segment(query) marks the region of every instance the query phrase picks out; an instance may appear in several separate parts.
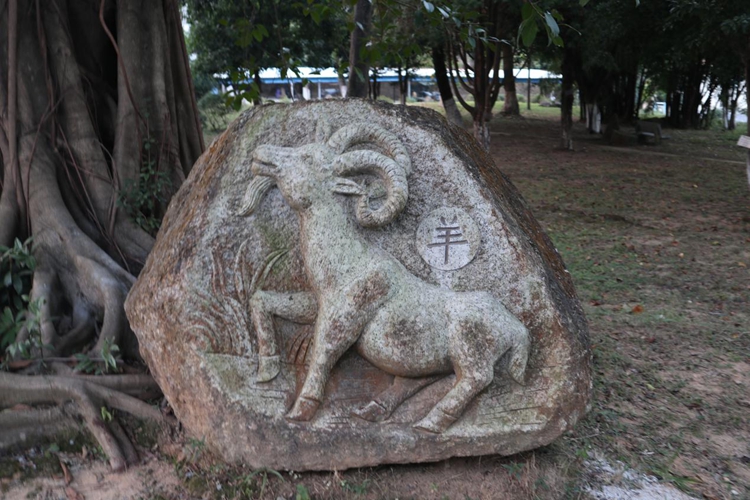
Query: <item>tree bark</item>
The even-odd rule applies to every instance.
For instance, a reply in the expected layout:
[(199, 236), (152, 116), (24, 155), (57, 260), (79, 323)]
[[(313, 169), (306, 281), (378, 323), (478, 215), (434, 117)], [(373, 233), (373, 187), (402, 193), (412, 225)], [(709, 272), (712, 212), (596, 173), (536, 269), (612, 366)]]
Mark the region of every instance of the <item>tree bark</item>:
[(447, 120), (451, 123), (457, 126), (463, 127), (463, 120), (453, 97), (447, 68), (445, 62), (445, 53), (442, 46), (434, 46), (432, 49), (432, 55), (433, 67), (435, 71), (435, 76), (442, 103), (445, 111)]
[(531, 66), (532, 62), (531, 55), (531, 49), (527, 48), (527, 80), (527, 110), (531, 111), (531, 90), (532, 86), (531, 71)]
[(733, 91), (730, 108), (730, 112), (727, 126), (728, 130), (735, 130), (736, 126), (736, 114), (738, 103), (738, 99), (742, 92), (742, 88), (738, 87), (736, 92)]
[(253, 78), (254, 82), (257, 87), (258, 96), (253, 99), (253, 105), (262, 105), (262, 80), (260, 76), (260, 72), (259, 70), (255, 72)]
[[(748, 36), (745, 52), (745, 80), (746, 102), (750, 104), (750, 36)], [(748, 183), (748, 187), (750, 188), (750, 149), (747, 149), (746, 154), (746, 171)], [(750, 108), (747, 112), (747, 135), (750, 136)]]
[(503, 79), (503, 84), (505, 95), (503, 114), (506, 115), (516, 116), (520, 115), (520, 111), (517, 97), (514, 70), (513, 47), (507, 43), (500, 43), (502, 52), (504, 76)]
[(573, 66), (569, 56), (565, 53), (562, 66), (562, 81), (561, 104), (561, 126), (562, 130), (561, 143), (561, 148), (568, 150), (573, 150), (572, 126), (573, 122), (572, 111), (574, 97), (573, 80), (574, 82)]
[[(3, 159), (2, 194), (0, 198), (0, 244), (31, 235), (36, 266), (29, 297), (39, 308), (39, 336), (44, 356), (63, 356), (86, 349), (98, 354), (106, 344), (118, 344), (123, 355), (137, 357), (137, 343), (124, 314), (123, 302), (153, 243), (153, 237), (136, 222), (142, 217), (161, 218), (171, 195), (175, 193), (204, 149), (182, 31), (177, 0), (57, 0), (43, 3), (35, 0), (9, 0), (9, 8), (0, 10), (0, 42), (0, 153)], [(65, 383), (0, 376), (0, 407), (26, 397), (18, 387), (55, 393), (29, 402), (63, 402), (73, 393), (81, 397), (84, 419), (91, 419), (91, 401), (118, 400), (119, 396)], [(107, 433), (92, 419), (89, 426), (110, 456), (114, 468), (123, 466), (133, 447), (122, 443), (123, 431), (114, 423)], [(145, 205), (126, 212), (122, 207), (130, 190), (147, 198)], [(15, 341), (27, 341), (33, 333), (23, 328)], [(35, 418), (19, 418), (17, 423), (33, 425)], [(43, 422), (52, 414), (36, 413)]]
[(20, 212), (20, 205), (23, 199), (23, 194), (21, 190), (20, 171), (17, 153), (17, 136), (16, 132), (17, 100), (17, 45), (18, 29), (17, 16), (18, 11), (17, 0), (9, 0), (8, 7), (8, 18), (6, 26), (8, 26), (7, 49), (8, 64), (6, 84), (8, 89), (0, 94), (0, 98), (5, 96), (7, 117), (7, 127), (0, 129), (0, 151), (4, 160), (2, 193), (0, 195), (0, 221), (4, 221), (0, 227), (0, 245), (10, 247), (16, 234)]
[(408, 72), (405, 68), (402, 75), (402, 68), (398, 66), (397, 70), (398, 74), (399, 100), (402, 106), (406, 105), (407, 96), (408, 80)]
[(646, 73), (644, 69), (642, 69), (641, 74), (639, 78), (637, 92), (637, 101), (635, 107), (635, 113), (634, 118), (637, 120), (639, 117), (639, 113), (644, 102), (645, 84), (646, 86), (647, 77)]
[(363, 57), (363, 51), (369, 38), (372, 16), (372, 5), (369, 0), (358, 0), (355, 6), (354, 15), (354, 19), (355, 27), (351, 34), (349, 58), (349, 65), (350, 69), (347, 90), (347, 97), (356, 97), (367, 98), (369, 87), (369, 63), (367, 58)]

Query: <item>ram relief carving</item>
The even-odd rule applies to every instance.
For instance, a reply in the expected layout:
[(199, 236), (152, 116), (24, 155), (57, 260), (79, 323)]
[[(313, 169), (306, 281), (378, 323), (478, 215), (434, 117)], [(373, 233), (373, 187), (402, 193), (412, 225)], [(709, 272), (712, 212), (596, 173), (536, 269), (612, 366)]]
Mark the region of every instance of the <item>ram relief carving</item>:
[[(332, 369), (347, 350), (353, 349), (369, 363), (395, 377), (392, 385), (367, 404), (353, 411), (355, 416), (370, 421), (386, 420), (400, 404), (429, 384), (455, 373), (455, 384), (413, 427), (422, 431), (440, 434), (458, 420), (470, 402), (495, 379), (495, 368), (505, 371), (514, 381), (523, 384), (530, 347), (530, 336), (526, 327), (494, 296), (486, 291), (458, 292), (428, 283), (411, 273), (398, 259), (362, 238), (359, 228), (382, 228), (398, 217), (408, 202), (411, 159), (405, 147), (395, 135), (373, 124), (361, 123), (342, 127), (331, 134), (325, 124), (319, 125), (316, 142), (299, 147), (259, 146), (252, 152), (251, 170), (254, 176), (244, 197), (240, 214), (247, 217), (262, 209), (264, 196), (275, 187), (299, 218), (301, 252), (310, 290), (289, 294), (250, 286), (249, 312), (257, 339), (258, 367), (256, 384), (268, 383), (280, 374), (282, 355), (274, 326), (274, 317), (314, 326), (306, 378), (286, 418), (291, 421), (308, 421), (316, 417)], [(339, 197), (355, 198), (356, 208), (352, 217)], [(383, 189), (368, 188), (361, 178), (375, 177)], [(457, 224), (455, 217), (445, 223)], [(465, 240), (446, 239), (448, 243)], [(445, 264), (449, 255), (446, 247)]]

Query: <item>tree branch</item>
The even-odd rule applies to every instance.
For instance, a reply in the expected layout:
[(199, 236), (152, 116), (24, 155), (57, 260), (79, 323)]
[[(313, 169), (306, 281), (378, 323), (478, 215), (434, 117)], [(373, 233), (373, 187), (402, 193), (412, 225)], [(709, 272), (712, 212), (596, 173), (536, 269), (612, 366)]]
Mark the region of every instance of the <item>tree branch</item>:
[(452, 43), (448, 40), (449, 52), (449, 56), (447, 59), (449, 70), (449, 80), (452, 87), (454, 96), (469, 113), (473, 116), (475, 112), (475, 108), (466, 102), (461, 95), (456, 82), (456, 78), (460, 78), (456, 67), (454, 72), (454, 64), (457, 65), (457, 61), (453, 53)]

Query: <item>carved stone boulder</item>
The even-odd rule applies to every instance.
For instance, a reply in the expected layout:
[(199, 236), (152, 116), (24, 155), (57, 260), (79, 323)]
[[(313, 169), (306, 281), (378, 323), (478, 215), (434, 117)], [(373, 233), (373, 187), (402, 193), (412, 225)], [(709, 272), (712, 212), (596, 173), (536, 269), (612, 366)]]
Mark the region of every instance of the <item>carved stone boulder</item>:
[(433, 461), (455, 456), (515, 453), (548, 444), (574, 425), (586, 412), (591, 390), (591, 362), (587, 325), (570, 278), (559, 256), (514, 187), (466, 132), (453, 127), (431, 110), (355, 100), (257, 106), (242, 115), (202, 156), (169, 208), (153, 250), (126, 303), (126, 312), (151, 370), (184, 427), (228, 461), (275, 469), (328, 470), (381, 464)]

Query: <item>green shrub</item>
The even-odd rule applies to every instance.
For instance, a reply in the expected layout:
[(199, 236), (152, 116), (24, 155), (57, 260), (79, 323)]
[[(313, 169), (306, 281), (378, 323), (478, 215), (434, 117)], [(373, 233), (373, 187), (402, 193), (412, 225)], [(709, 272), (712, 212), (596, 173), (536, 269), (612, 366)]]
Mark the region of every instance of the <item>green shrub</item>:
[(193, 71), (193, 84), (196, 98), (199, 99), (216, 89), (219, 85), (215, 78), (209, 74)]
[(227, 105), (224, 97), (215, 93), (207, 93), (197, 102), (201, 123), (204, 128), (216, 131), (224, 130), (228, 124), (228, 120), (227, 116), (231, 109)]
[(127, 179), (118, 195), (118, 204), (132, 220), (148, 233), (155, 236), (160, 226), (159, 205), (168, 203), (167, 193), (171, 191), (172, 185), (170, 178), (164, 170), (160, 170), (157, 162), (152, 155), (152, 150), (158, 145), (151, 137), (144, 138), (143, 148), (144, 154), (138, 179)]
[(0, 246), (0, 277), (2, 277), (2, 285), (0, 289), (0, 352), (5, 352), (6, 348), (14, 342), (19, 331), (24, 326), (27, 312), (29, 308), (29, 293), (31, 289), (33, 274), (36, 264), (31, 249), (31, 240), (22, 243), (20, 240), (16, 239), (12, 247)]

